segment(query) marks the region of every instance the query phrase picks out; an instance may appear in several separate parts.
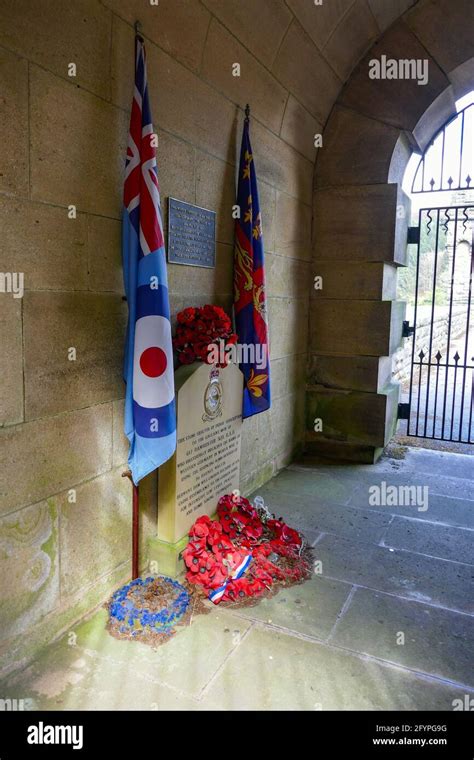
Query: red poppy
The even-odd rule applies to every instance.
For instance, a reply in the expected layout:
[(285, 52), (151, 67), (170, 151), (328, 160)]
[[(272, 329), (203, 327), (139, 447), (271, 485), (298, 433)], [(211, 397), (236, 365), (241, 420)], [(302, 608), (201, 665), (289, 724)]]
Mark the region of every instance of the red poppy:
[(183, 558), (187, 566), (191, 568), (193, 564), (195, 566), (194, 558), (198, 558), (206, 549), (206, 545), (205, 541), (201, 541), (191, 540), (183, 552)]
[(248, 539), (252, 541), (258, 541), (262, 535), (263, 531), (263, 527), (260, 522), (261, 521), (256, 520), (252, 520), (245, 528), (245, 534)]
[(259, 560), (254, 558), (251, 570), (251, 575), (253, 579), (258, 580), (262, 582), (265, 588), (271, 587), (273, 580), (271, 574), (264, 568)]
[(281, 539), (287, 544), (293, 544), (299, 546), (301, 545), (302, 541), (300, 534), (296, 530), (291, 528), (284, 523), (281, 533)]
[(234, 521), (232, 513), (228, 512), (225, 512), (221, 515), (219, 515), (223, 529), (228, 535), (231, 539), (236, 537), (238, 532), (237, 527)]
[(249, 592), (251, 596), (260, 594), (264, 592), (268, 589), (270, 584), (263, 581), (263, 579), (256, 578), (249, 580)]
[(234, 505), (240, 510), (244, 512), (253, 516), (256, 516), (256, 511), (252, 505), (249, 500), (244, 497), (238, 496), (233, 496)]
[(209, 532), (207, 540), (210, 545), (216, 542), (223, 533), (222, 524), (218, 521), (212, 521), (209, 527)]
[(230, 581), (227, 586), (223, 598), (226, 601), (237, 601), (241, 600), (247, 596), (250, 596), (251, 588), (251, 583), (245, 578), (241, 578)]
[(230, 539), (225, 535), (221, 532), (215, 531), (214, 533), (210, 534), (208, 538), (208, 542), (212, 547), (213, 553), (218, 554), (225, 554), (233, 551), (234, 547)]
[(268, 520), (266, 524), (269, 529), (274, 533), (276, 537), (279, 537), (284, 524), (282, 520), (272, 519)]
[(229, 514), (232, 510), (234, 506), (232, 503), (232, 497), (228, 495), (221, 497), (217, 503), (217, 514), (219, 518), (223, 517), (224, 515)]
[(191, 572), (196, 574), (197, 580), (195, 581), (201, 584), (208, 587), (212, 571), (215, 567), (216, 563), (214, 556), (206, 551), (204, 551), (198, 556), (193, 558), (190, 568)]
[(210, 581), (210, 588), (217, 588), (225, 583), (228, 577), (227, 569), (219, 564), (216, 565), (212, 573), (212, 577)]
[(190, 568), (193, 563), (195, 558), (197, 559), (196, 555), (192, 549), (188, 546), (183, 552), (182, 556), (186, 566)]
[(232, 514), (232, 519), (243, 529), (251, 523), (251, 517), (237, 510)]
[(210, 530), (213, 529), (213, 521), (206, 514), (196, 520), (190, 531), (190, 535), (195, 536), (199, 538), (206, 538), (209, 534)]
[(192, 307), (188, 307), (183, 310), (177, 314), (177, 322), (180, 324), (187, 324), (193, 321), (195, 314), (196, 310)]

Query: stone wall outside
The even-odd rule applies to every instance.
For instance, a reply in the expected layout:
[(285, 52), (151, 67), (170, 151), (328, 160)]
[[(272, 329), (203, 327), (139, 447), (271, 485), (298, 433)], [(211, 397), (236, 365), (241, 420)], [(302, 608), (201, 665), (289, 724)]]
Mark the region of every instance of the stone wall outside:
[[(439, 349), (443, 356), (442, 361), (445, 362), (445, 353), (447, 346), (447, 338), (449, 317), (447, 307), (444, 314), (439, 314), (433, 322), (433, 327), (431, 331), (431, 318), (428, 310), (418, 322), (417, 327), (417, 346), (423, 346), (424, 354), (429, 354), (430, 335), (432, 338), (433, 356)], [(404, 339), (398, 351), (393, 355), (393, 380), (404, 384), (409, 383), (411, 367), (413, 339)], [(453, 309), (451, 320), (451, 343), (465, 334), (466, 326), (466, 308), (458, 307)], [(451, 355), (450, 360), (454, 360)]]

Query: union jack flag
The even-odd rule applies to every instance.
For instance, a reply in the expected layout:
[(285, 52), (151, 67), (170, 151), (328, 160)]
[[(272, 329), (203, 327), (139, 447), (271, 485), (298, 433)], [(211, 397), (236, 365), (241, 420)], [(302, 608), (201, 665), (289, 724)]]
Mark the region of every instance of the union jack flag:
[(156, 158), (156, 136), (153, 129), (148, 93), (144, 40), (137, 34), (135, 42), (135, 82), (125, 168), (122, 251), (125, 290), (129, 309), (124, 362), (124, 376), (126, 387), (124, 431), (130, 441), (129, 466), (135, 484), (166, 461), (174, 453), (176, 446), (176, 419), (172, 343), (165, 251)]

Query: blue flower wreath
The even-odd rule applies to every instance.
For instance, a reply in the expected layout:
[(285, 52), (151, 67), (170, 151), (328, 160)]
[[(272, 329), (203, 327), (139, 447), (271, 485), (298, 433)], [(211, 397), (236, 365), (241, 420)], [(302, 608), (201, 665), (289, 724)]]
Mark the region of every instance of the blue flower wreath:
[(126, 632), (128, 627), (133, 629), (132, 636), (136, 634), (145, 628), (155, 633), (168, 632), (186, 613), (190, 600), (189, 592), (179, 583), (169, 578), (162, 577), (161, 580), (177, 591), (177, 596), (168, 607), (153, 613), (146, 609), (141, 609), (134, 604), (135, 599), (139, 600), (142, 596), (145, 589), (156, 579), (152, 577), (144, 579), (139, 578), (132, 581), (115, 592), (109, 606), (110, 618), (122, 623), (120, 632)]

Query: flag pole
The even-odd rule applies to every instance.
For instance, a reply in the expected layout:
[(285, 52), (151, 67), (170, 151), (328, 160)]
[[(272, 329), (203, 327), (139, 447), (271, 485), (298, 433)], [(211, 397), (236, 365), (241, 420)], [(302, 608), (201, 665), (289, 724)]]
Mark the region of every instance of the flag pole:
[(140, 21), (136, 20), (134, 24), (135, 35), (143, 42), (142, 26)]
[(133, 483), (131, 471), (129, 470), (122, 473), (122, 477), (128, 477), (132, 485), (132, 581), (139, 577), (139, 487)]
[[(146, 73), (146, 57), (140, 21), (134, 23), (135, 33), (135, 91), (130, 121), (129, 141), (136, 141), (136, 136), (141, 136), (138, 167), (127, 150), (124, 190), (124, 234), (122, 240), (122, 254), (124, 271), (129, 275), (124, 278), (129, 306), (129, 329), (127, 334), (125, 378), (127, 386), (125, 408), (127, 436), (137, 444), (128, 462), (134, 461), (138, 472), (147, 475), (149, 462), (155, 462), (154, 469), (173, 454), (176, 446), (176, 428), (171, 337), (161, 323), (166, 322), (170, 327), (167, 295), (160, 305), (158, 313), (149, 304), (143, 293), (145, 289), (137, 286), (141, 269), (140, 252), (145, 243), (148, 251), (154, 251), (157, 255), (152, 267), (156, 271), (163, 286), (167, 285), (163, 230), (161, 218), (155, 147), (152, 141), (153, 129), (150, 111)], [(132, 581), (140, 577), (139, 551), (139, 487), (134, 483), (131, 471), (127, 470), (121, 474), (132, 482)], [(168, 373), (154, 386), (154, 393), (158, 395), (154, 409), (148, 408), (145, 388), (157, 375), (142, 368), (141, 360), (150, 350), (164, 357), (164, 366), (160, 371)], [(150, 424), (157, 421), (151, 414), (159, 413), (165, 442), (140, 435), (135, 424), (134, 403), (141, 411), (143, 429), (146, 416)], [(139, 213), (142, 193), (145, 201), (143, 216)], [(143, 172), (148, 180), (141, 184), (137, 179)], [(131, 218), (129, 212), (138, 208), (138, 217)], [(138, 368), (135, 379), (135, 361)], [(172, 398), (167, 397), (172, 389)], [(132, 417), (127, 421), (127, 412)], [(141, 343), (136, 340), (139, 333)], [(130, 314), (134, 323), (130, 324)]]

